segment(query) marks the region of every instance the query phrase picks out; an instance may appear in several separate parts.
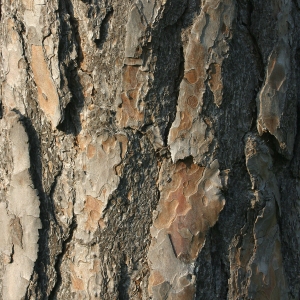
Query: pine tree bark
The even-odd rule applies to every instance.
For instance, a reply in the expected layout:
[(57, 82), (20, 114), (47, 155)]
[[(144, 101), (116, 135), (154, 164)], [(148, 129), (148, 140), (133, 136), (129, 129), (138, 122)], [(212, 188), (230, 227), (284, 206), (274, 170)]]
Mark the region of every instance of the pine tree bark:
[(300, 246), (300, 124), (298, 119), (300, 98), (300, 0), (140, 0), (132, 1), (104, 0), (0, 0), (1, 95), (0, 148), (0, 299), (245, 299), (300, 299)]

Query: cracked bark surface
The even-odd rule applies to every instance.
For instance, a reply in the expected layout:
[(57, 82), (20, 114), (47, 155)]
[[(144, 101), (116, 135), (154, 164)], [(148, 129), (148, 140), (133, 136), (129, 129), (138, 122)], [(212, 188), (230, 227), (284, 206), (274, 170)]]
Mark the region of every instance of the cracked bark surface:
[(110, 299), (299, 299), (300, 295), (300, 84), (300, 2), (295, 0), (140, 0), (133, 1), (101, 0), (0, 0), (0, 225), (0, 300), (31, 299)]

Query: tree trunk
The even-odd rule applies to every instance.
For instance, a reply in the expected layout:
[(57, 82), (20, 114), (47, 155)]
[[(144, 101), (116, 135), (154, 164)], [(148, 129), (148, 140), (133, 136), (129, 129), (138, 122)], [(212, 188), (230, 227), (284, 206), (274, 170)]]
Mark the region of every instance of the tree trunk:
[(300, 98), (300, 0), (294, 0), (67, 0), (0, 0), (1, 27), (0, 32), (1, 66), (0, 175), (0, 298), (6, 300), (37, 299), (299, 299), (300, 281), (300, 124), (298, 119)]

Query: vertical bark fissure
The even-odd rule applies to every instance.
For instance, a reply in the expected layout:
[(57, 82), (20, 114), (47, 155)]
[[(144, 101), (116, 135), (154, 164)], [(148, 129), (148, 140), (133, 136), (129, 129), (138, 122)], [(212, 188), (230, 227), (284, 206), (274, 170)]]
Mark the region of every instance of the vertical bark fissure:
[(60, 253), (56, 256), (56, 260), (54, 268), (55, 268), (56, 274), (57, 276), (55, 284), (50, 293), (48, 297), (49, 300), (53, 300), (57, 299), (59, 289), (62, 283), (62, 276), (61, 267), (62, 261), (68, 249), (68, 246), (72, 241), (75, 229), (77, 228), (76, 217), (77, 216), (73, 215), (72, 223), (70, 225), (69, 232), (69, 236), (65, 239), (62, 242), (62, 246), (61, 253)]
[[(61, 68), (64, 68), (64, 72), (66, 73), (67, 83), (71, 96), (69, 103), (65, 106), (63, 119), (57, 128), (69, 134), (76, 135), (80, 133), (81, 129), (80, 112), (84, 105), (84, 98), (82, 85), (81, 85), (78, 73), (82, 59), (81, 39), (78, 30), (78, 22), (75, 17), (73, 12), (74, 8), (71, 0), (63, 1), (59, 0), (59, 7), (61, 23), (62, 38), (59, 44), (59, 53), (58, 53), (61, 64)], [(68, 54), (67, 50), (70, 42), (66, 38), (68, 35), (71, 29), (72, 42), (75, 44), (76, 52), (76, 61), (69, 60), (67, 63), (64, 55)], [(69, 18), (70, 29), (65, 19), (67, 14)]]

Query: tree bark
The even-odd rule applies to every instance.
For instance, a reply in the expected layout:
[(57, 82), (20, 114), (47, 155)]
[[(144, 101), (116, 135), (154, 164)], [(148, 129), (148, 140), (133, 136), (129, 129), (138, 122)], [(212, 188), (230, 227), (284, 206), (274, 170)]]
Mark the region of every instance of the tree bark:
[(131, 1), (103, 0), (0, 0), (1, 95), (0, 150), (0, 298), (5, 300), (34, 299), (299, 299), (300, 281), (300, 134), (299, 112), (300, 90), (300, 0), (141, 0)]

